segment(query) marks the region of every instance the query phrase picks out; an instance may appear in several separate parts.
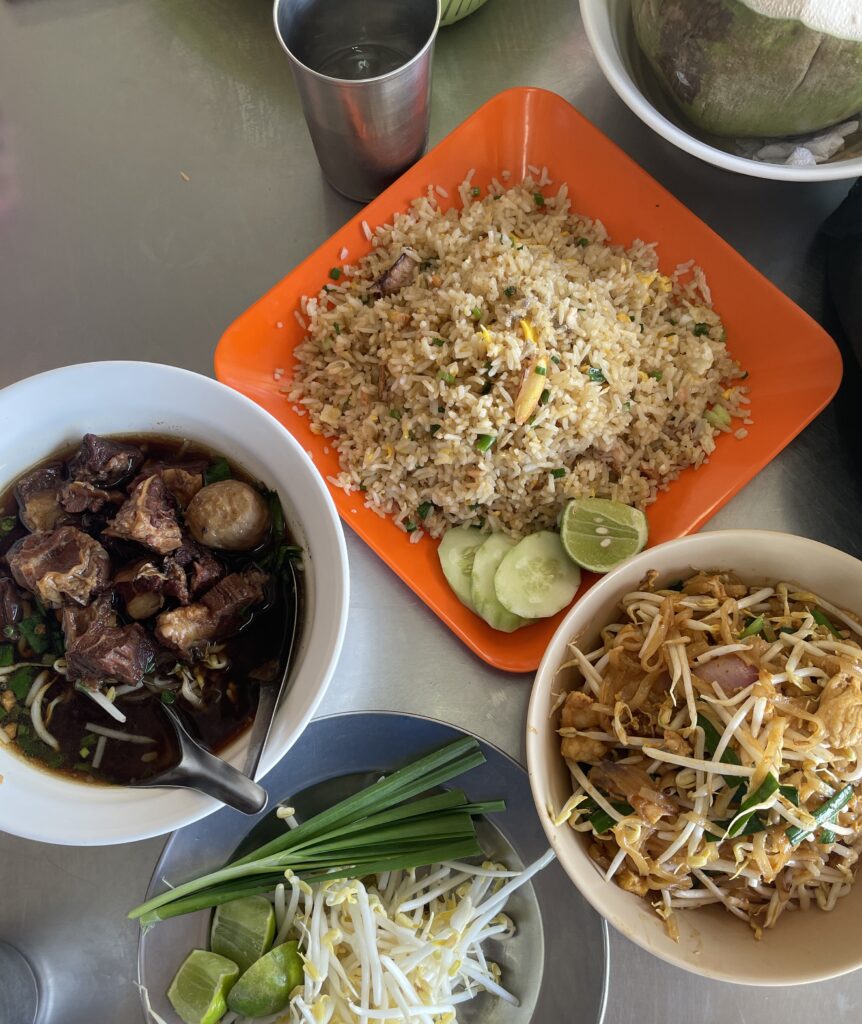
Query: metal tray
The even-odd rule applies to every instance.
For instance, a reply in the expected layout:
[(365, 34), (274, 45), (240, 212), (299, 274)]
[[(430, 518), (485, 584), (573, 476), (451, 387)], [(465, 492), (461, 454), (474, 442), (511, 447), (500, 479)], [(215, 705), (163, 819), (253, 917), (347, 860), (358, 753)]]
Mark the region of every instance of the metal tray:
[[(515, 895), (508, 907), (519, 932), (498, 951), (506, 983), (522, 1002), (516, 1009), (484, 994), (472, 1001), (458, 1017), (469, 1024), (541, 1024), (564, 1020), (571, 1024), (601, 1024), (604, 1017), (609, 970), (607, 925), (589, 908), (555, 861)], [(288, 799), (301, 815), (311, 813), (367, 783), (376, 776), (463, 735), (462, 730), (425, 718), (393, 713), (365, 712), (328, 717), (313, 722), (288, 754), (262, 782), (270, 795), (270, 806)], [(472, 800), (505, 797), (507, 812), (481, 824), (483, 845), (510, 864), (526, 864), (541, 855), (548, 846), (534, 809), (526, 771), (494, 746), (481, 742), (487, 761), (458, 780)], [(175, 834), (166, 846), (150, 881), (147, 897), (224, 863), (252, 831), (260, 837), (273, 827), (273, 809), (252, 819), (227, 808)], [(147, 989), (152, 1008), (170, 1024), (179, 1022), (164, 994), (180, 963), (191, 949), (207, 947), (209, 911), (161, 922), (141, 935), (138, 961), (139, 983)]]

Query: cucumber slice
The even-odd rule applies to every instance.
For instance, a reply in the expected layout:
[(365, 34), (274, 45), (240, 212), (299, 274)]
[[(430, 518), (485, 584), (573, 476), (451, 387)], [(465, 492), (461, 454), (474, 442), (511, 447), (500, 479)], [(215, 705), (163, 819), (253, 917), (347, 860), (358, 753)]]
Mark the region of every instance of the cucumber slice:
[(495, 575), (494, 584), (498, 601), (509, 611), (524, 618), (536, 618), (552, 616), (565, 607), (573, 600), (580, 584), (581, 574), (579, 569), (567, 556), (558, 534), (548, 531), (541, 531), (524, 538), (504, 557)]
[(492, 628), (506, 632), (511, 632), (528, 623), (523, 618), (510, 612), (502, 605), (497, 597), (494, 586), (495, 574), (505, 555), (516, 546), (517, 541), (502, 533), (490, 534), (476, 552), (472, 569), (472, 602), (476, 611)]
[(462, 603), (471, 610), (476, 611), (472, 601), (472, 569), (475, 555), (488, 536), (476, 528), (462, 526), (450, 529), (443, 536), (438, 548), (438, 556), (445, 576), (451, 588)]

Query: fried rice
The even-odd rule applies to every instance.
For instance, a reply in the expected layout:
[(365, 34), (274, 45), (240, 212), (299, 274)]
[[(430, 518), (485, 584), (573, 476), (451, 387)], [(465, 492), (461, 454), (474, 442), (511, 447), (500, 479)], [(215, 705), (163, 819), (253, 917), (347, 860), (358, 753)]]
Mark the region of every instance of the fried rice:
[[(445, 211), (434, 188), (372, 234), (372, 250), (355, 265), (336, 267), (318, 296), (303, 299), (301, 318), (308, 335), (296, 348), (292, 379), (282, 387), (298, 412), (308, 415), (312, 431), (329, 438), (340, 459), (340, 472), (331, 480), (349, 492), (363, 491), (366, 505), (382, 516), (389, 515), (416, 540), (426, 532), (436, 536), (451, 525), (474, 524), (520, 536), (553, 524), (567, 499), (584, 496), (607, 497), (643, 508), (683, 470), (708, 460), (719, 432), (747, 433), (735, 417), (749, 424), (744, 370), (731, 358), (703, 273), (691, 263), (662, 274), (654, 245), (636, 239), (629, 248), (611, 244), (603, 224), (572, 212), (567, 188), (530, 177), (508, 189), (495, 179), (481, 195), (468, 174), (455, 205)], [(385, 275), (405, 253), (406, 283), (387, 294)], [(540, 388), (530, 374), (541, 374)]]

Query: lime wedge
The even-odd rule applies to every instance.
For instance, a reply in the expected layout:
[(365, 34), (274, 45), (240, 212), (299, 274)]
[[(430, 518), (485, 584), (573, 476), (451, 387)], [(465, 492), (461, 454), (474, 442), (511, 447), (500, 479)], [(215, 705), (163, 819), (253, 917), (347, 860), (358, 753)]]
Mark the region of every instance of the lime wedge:
[(210, 947), (213, 952), (228, 958), (238, 965), (241, 972), (246, 970), (270, 949), (275, 933), (275, 915), (271, 903), (264, 896), (251, 896), (230, 901), (217, 907), (213, 918)]
[(226, 997), (239, 976), (239, 968), (230, 960), (215, 953), (198, 949), (192, 951), (181, 966), (167, 992), (168, 998), (180, 1018), (187, 1024), (216, 1024), (227, 1011)]
[(565, 551), (575, 563), (585, 569), (598, 573), (605, 573), (643, 549), (647, 542), (648, 530), (646, 518), (640, 510), (613, 500), (598, 498), (582, 498), (569, 501), (563, 512), (560, 523), (560, 536)]
[(267, 1016), (280, 1012), (287, 1006), (292, 990), (303, 983), (304, 975), (303, 963), (298, 952), (296, 940), (276, 947), (249, 967), (232, 988), (228, 996), (228, 1007), (236, 1013), (253, 1018)]

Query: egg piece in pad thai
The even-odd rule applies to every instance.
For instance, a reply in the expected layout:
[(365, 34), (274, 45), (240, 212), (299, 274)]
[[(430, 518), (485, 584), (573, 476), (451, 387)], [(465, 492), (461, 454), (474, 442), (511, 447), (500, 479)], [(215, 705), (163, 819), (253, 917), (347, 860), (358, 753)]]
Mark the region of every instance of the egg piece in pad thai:
[(618, 621), (603, 628), (599, 647), (582, 651), (576, 637), (564, 668), (578, 672), (580, 686), (559, 696), (561, 750), (572, 778), (573, 793), (555, 820), (589, 836), (589, 853), (606, 879), (649, 900), (673, 938), (678, 936), (675, 911), (719, 904), (750, 925), (758, 938), (785, 910), (830, 909), (850, 890), (862, 839), (862, 629), (858, 619), (793, 583), (750, 586), (731, 573), (701, 572), (660, 589), (654, 571), (622, 599)]

